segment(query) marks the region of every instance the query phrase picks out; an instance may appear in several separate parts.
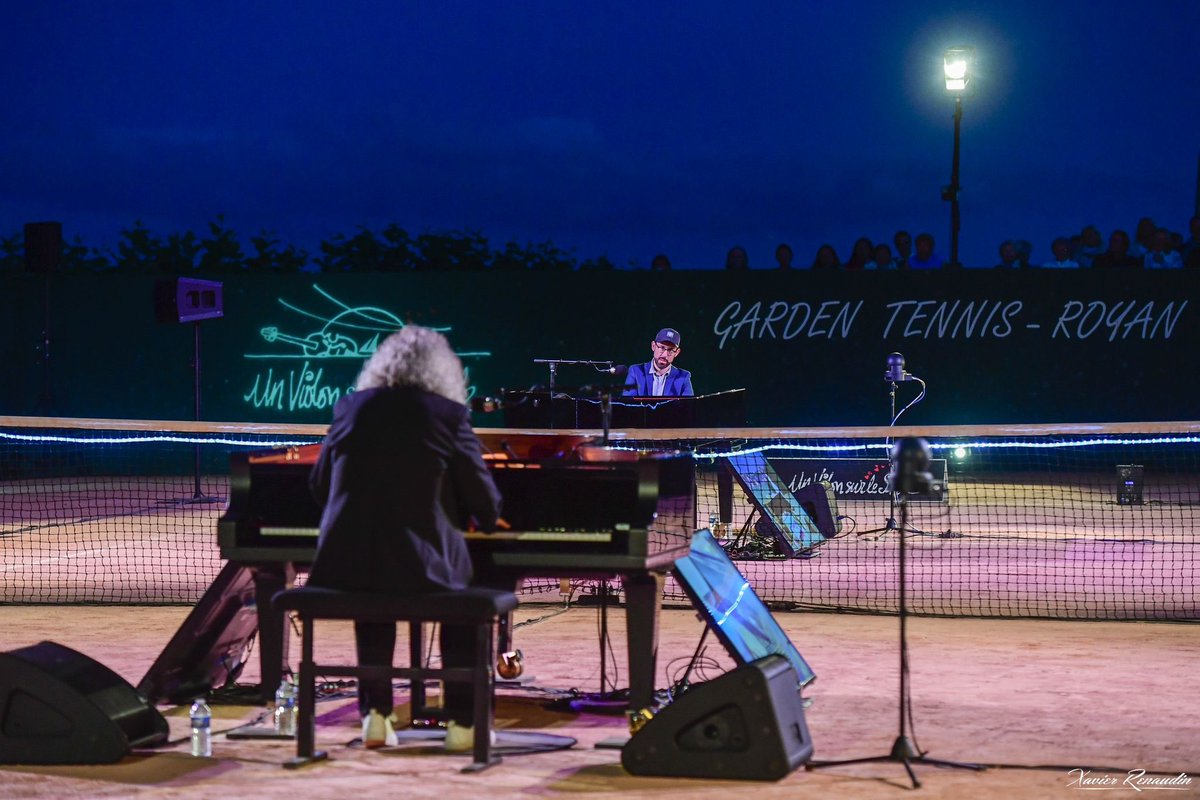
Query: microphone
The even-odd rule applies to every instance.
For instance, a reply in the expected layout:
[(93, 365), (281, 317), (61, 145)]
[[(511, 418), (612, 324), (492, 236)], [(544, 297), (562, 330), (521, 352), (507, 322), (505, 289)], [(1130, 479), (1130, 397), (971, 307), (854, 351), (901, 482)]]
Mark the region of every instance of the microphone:
[(939, 490), (938, 482), (930, 471), (932, 459), (932, 451), (926, 440), (914, 437), (906, 437), (898, 440), (893, 447), (890, 471), (886, 479), (889, 491), (912, 495), (928, 495)]
[(470, 409), (475, 412), (490, 413), (502, 409), (504, 405), (501, 398), (483, 396), (485, 397), (475, 397), (470, 400)]
[(913, 376), (904, 369), (905, 365), (905, 361), (903, 355), (897, 352), (893, 352), (888, 355), (887, 360), (887, 371), (885, 374), (885, 381), (894, 383), (913, 380)]
[(622, 376), (627, 375), (629, 368), (627, 365), (613, 365), (609, 367), (601, 370), (602, 371), (613, 375)]

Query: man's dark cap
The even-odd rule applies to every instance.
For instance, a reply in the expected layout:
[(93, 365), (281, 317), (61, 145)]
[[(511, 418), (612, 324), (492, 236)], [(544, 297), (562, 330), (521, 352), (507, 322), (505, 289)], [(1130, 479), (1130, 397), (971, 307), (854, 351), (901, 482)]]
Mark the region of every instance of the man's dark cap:
[(678, 347), (680, 346), (680, 333), (674, 329), (668, 328), (664, 328), (659, 331), (655, 338), (655, 342), (666, 343), (670, 343)]

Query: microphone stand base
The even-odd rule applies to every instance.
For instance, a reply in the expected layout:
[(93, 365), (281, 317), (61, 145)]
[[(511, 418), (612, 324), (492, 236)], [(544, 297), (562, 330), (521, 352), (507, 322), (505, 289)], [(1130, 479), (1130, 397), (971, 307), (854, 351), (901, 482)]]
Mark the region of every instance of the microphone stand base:
[(811, 761), (806, 764), (806, 770), (866, 763), (879, 763), (890, 762), (903, 764), (914, 789), (919, 788), (921, 784), (912, 768), (912, 764), (924, 764), (936, 767), (966, 769), (976, 771), (983, 771), (987, 769), (985, 765), (967, 762), (959, 762), (930, 758), (919, 752), (906, 736), (898, 736), (894, 742), (889, 754), (885, 756), (878, 756), (829, 761)]

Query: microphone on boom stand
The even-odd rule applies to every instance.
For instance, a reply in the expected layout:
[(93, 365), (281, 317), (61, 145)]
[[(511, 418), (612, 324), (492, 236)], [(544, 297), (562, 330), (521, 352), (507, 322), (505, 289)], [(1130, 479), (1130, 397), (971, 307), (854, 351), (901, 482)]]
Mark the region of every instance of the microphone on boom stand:
[(472, 411), (483, 413), (490, 413), (501, 410), (505, 407), (503, 399), (498, 397), (483, 396), (471, 398), (469, 404)]
[(894, 383), (909, 381), (915, 378), (905, 370), (905, 361), (903, 355), (897, 352), (893, 352), (888, 355), (887, 360), (887, 371), (885, 374), (885, 380)]

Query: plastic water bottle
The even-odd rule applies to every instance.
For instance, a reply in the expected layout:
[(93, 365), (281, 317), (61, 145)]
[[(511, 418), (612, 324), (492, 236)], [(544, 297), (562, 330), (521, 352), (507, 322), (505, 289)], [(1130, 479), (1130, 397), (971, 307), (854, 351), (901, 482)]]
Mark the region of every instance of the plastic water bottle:
[(282, 681), (275, 695), (274, 723), (276, 732), (282, 735), (295, 736), (297, 727), (297, 688), (286, 676)]
[(189, 715), (191, 724), (191, 752), (193, 756), (204, 757), (211, 757), (212, 753), (211, 724), (211, 710), (204, 698), (200, 697), (192, 704)]

